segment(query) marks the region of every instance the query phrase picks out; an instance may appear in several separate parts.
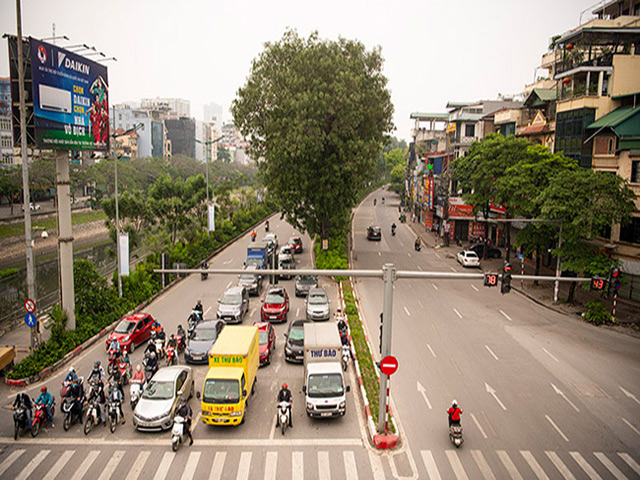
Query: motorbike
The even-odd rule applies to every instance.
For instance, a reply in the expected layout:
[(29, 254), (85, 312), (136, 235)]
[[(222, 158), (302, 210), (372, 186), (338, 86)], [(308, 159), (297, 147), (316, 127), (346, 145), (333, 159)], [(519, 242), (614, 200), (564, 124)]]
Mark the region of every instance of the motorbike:
[(181, 444), (186, 440), (185, 419), (179, 415), (174, 416), (174, 421), (172, 429), (172, 449), (175, 453)]
[(107, 371), (108, 375), (112, 375), (115, 370), (117, 367), (121, 353), (120, 352), (116, 350), (110, 349), (108, 352), (109, 357), (108, 360), (108, 364)]
[(277, 422), (277, 427), (279, 425), (281, 429), (282, 435), (284, 435), (286, 429), (289, 425), (290, 421), (290, 412), (289, 408), (291, 403), (285, 401), (281, 401), (277, 406), (278, 413)]
[(62, 386), (60, 394), (61, 398), (62, 398), (66, 397), (73, 382), (71, 381), (66, 380), (62, 382)]
[(207, 280), (208, 276), (208, 272), (204, 271), (208, 269), (208, 268), (207, 264), (202, 264), (201, 268), (203, 271), (201, 274), (201, 279), (202, 281)]
[(148, 362), (149, 357), (145, 356), (143, 360), (143, 365), (145, 373), (146, 381), (148, 382), (153, 376), (156, 372), (158, 368), (156, 365), (156, 367), (152, 367)]
[(84, 397), (79, 404), (75, 398), (68, 396), (64, 398), (61, 408), (62, 413), (64, 414), (63, 427), (65, 431), (68, 431), (72, 424), (78, 421), (83, 424), (84, 402)]
[[(35, 405), (35, 409), (34, 416), (32, 421), (31, 432), (32, 437), (36, 437), (38, 435), (40, 428), (44, 426), (48, 420), (48, 416), (44, 405), (36, 404), (33, 402)], [(55, 398), (54, 398), (50, 407), (52, 418), (55, 413)]]
[(183, 352), (185, 348), (185, 338), (181, 335), (177, 335), (175, 336), (177, 343), (177, 347), (178, 353)]
[(343, 369), (345, 372), (347, 371), (349, 358), (350, 357), (349, 346), (343, 344), (342, 349), (342, 363)]
[(386, 203), (385, 202), (385, 198), (383, 196), (382, 198), (382, 204)]
[(107, 415), (111, 433), (114, 433), (117, 425), (120, 420), (120, 413), (119, 411), (120, 401), (109, 399), (108, 404)]
[(154, 342), (156, 347), (156, 351), (158, 359), (161, 359), (165, 357), (164, 340), (158, 336), (155, 336), (157, 337), (153, 340)]
[(84, 434), (87, 435), (89, 434), (93, 426), (101, 423), (101, 414), (100, 410), (102, 407), (97, 396), (95, 396), (90, 402), (89, 407), (87, 411), (86, 419), (84, 427)]
[(377, 199), (374, 198), (373, 204), (375, 207), (377, 203)]
[(454, 444), (457, 449), (462, 445), (464, 441), (462, 433), (462, 426), (458, 423), (453, 423), (449, 429), (449, 433), (450, 441)]
[(134, 410), (143, 392), (143, 386), (141, 382), (132, 381), (130, 387), (130, 399), (131, 409)]
[(421, 243), (416, 242), (415, 244), (414, 242), (414, 247), (415, 251), (421, 251), (421, 247), (422, 247)]
[(269, 223), (270, 222), (266, 221), (265, 226), (265, 231), (268, 232), (269, 230)]
[(176, 348), (170, 346), (170, 347), (167, 348), (166, 359), (166, 365), (168, 366), (173, 365), (177, 365), (179, 362), (177, 353)]
[(118, 362), (118, 369), (123, 380), (123, 385), (127, 385), (131, 376), (131, 364), (123, 361)]
[(18, 438), (20, 431), (29, 428), (28, 418), (27, 413), (27, 408), (22, 405), (13, 411), (14, 429), (14, 441)]
[(391, 230), (392, 236), (395, 236), (396, 234), (396, 229), (392, 227)]

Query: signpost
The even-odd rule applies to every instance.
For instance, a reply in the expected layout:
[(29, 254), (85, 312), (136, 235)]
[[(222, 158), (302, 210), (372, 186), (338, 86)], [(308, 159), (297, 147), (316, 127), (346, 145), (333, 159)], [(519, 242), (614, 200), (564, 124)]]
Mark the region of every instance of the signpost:
[(398, 362), (396, 358), (392, 355), (388, 355), (381, 360), (380, 364), (380, 368), (383, 374), (387, 375), (387, 380), (386, 384), (387, 388), (386, 392), (387, 400), (386, 404), (385, 421), (385, 435), (389, 434), (388, 433), (389, 403), (390, 376), (396, 372), (398, 368)]
[(25, 324), (31, 328), (35, 327), (36, 323), (36, 318), (34, 314), (32, 313), (26, 313), (25, 318)]
[(29, 313), (34, 313), (36, 308), (35, 302), (31, 299), (26, 299), (24, 303), (24, 307), (26, 312)]

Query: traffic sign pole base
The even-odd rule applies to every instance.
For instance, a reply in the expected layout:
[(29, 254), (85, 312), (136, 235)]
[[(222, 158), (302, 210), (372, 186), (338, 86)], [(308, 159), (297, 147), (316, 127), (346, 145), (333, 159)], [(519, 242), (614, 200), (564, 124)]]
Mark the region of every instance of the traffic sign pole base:
[(377, 449), (386, 450), (394, 448), (397, 446), (399, 439), (399, 435), (374, 435), (373, 438), (374, 444)]

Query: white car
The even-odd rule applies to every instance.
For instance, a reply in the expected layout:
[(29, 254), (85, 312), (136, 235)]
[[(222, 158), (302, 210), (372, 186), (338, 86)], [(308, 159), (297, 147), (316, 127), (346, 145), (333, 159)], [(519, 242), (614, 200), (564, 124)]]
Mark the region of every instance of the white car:
[(285, 245), (280, 248), (280, 250), (278, 256), (279, 261), (283, 261), (284, 260), (289, 261), (293, 260), (294, 253), (293, 248), (293, 247), (289, 245)]
[(457, 253), (457, 260), (462, 266), (467, 267), (480, 267), (480, 262), (479, 258), (476, 253), (470, 250), (465, 250)]

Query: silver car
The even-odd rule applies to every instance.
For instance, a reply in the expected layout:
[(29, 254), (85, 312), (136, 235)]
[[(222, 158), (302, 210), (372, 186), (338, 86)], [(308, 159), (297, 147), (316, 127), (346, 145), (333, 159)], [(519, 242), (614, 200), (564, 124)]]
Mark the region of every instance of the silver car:
[(221, 299), (219, 299), (219, 304), (216, 316), (216, 318), (224, 320), (228, 323), (241, 323), (249, 308), (249, 296), (246, 288), (242, 286), (236, 286), (230, 288), (226, 291)]
[(166, 430), (172, 427), (175, 410), (177, 409), (180, 397), (187, 399), (193, 397), (194, 386), (193, 368), (185, 366), (171, 366), (159, 369), (148, 383), (133, 413), (133, 425), (139, 430)]
[(250, 295), (260, 295), (262, 290), (263, 282), (263, 277), (257, 273), (258, 268), (254, 265), (250, 265), (245, 268), (245, 273), (239, 275), (238, 287), (239, 286), (245, 287)]
[(321, 320), (328, 320), (330, 317), (330, 309), (329, 305), (330, 301), (322, 288), (318, 287), (310, 288), (306, 301), (306, 318), (314, 321)]

